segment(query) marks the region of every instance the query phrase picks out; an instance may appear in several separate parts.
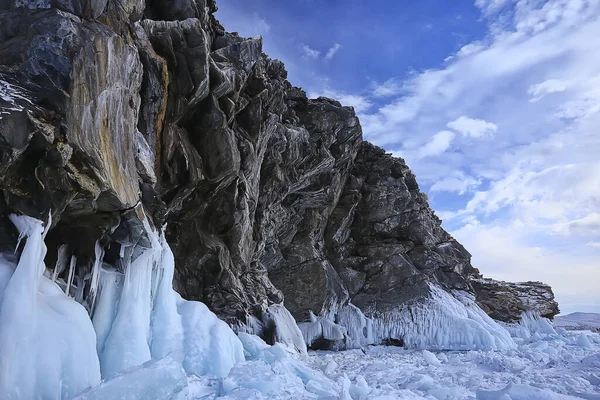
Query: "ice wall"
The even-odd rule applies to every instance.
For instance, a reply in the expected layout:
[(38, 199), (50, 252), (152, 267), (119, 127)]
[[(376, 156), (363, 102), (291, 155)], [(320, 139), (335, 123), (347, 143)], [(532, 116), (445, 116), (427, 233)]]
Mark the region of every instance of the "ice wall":
[(84, 307), (66, 295), (56, 283), (44, 276), (46, 247), (44, 243), (45, 231), (41, 222), (26, 216), (12, 216), (11, 219), (26, 242), (17, 264), (5, 257), (0, 258), (0, 393), (3, 399), (69, 398), (87, 387), (100, 384), (100, 371), (96, 348), (96, 338), (91, 321)]

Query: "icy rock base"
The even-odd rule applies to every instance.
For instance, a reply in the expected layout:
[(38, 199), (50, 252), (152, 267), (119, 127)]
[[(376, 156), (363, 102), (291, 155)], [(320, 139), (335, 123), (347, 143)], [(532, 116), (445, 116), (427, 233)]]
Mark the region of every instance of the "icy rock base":
[(335, 312), (335, 324), (331, 318), (312, 316), (311, 322), (298, 324), (309, 347), (320, 339), (334, 343), (343, 341), (345, 348), (359, 348), (366, 345), (386, 343), (391, 340), (399, 343), (408, 348), (438, 350), (506, 350), (515, 348), (515, 343), (508, 331), (485, 313), (474, 301), (473, 297), (464, 291), (451, 294), (434, 285), (430, 285), (428, 297), (418, 303), (404, 307), (396, 311), (379, 314), (371, 318), (366, 317), (358, 308), (350, 304)]
[[(70, 291), (72, 272), (66, 282), (57, 283), (46, 276), (57, 277), (47, 272), (44, 264), (46, 231), (40, 221), (24, 216), (10, 217), (26, 242), (19, 260), (9, 256), (0, 256), (0, 397), (10, 399), (69, 399), (88, 387), (98, 385), (102, 379), (113, 379), (86, 394), (84, 398), (129, 398), (129, 389), (146, 399), (166, 398), (181, 390), (184, 374), (226, 376), (236, 363), (244, 360), (244, 347), (233, 331), (202, 303), (183, 300), (172, 288), (174, 265), (173, 255), (165, 240), (147, 225), (146, 229), (152, 240), (152, 245), (132, 260), (133, 249), (126, 249), (122, 255), (123, 274), (107, 266), (101, 267), (102, 251), (96, 251), (97, 259), (93, 267), (91, 298), (84, 301), (93, 308), (92, 320), (85, 308), (68, 295), (74, 292), (82, 297), (82, 290)], [(183, 354), (178, 362), (172, 357), (136, 370), (141, 365), (173, 354)], [(160, 390), (150, 390), (152, 379), (165, 385), (165, 398)], [(147, 386), (133, 383), (130, 379), (148, 380)], [(128, 378), (119, 375), (126, 370)], [(122, 395), (115, 397), (122, 388)]]

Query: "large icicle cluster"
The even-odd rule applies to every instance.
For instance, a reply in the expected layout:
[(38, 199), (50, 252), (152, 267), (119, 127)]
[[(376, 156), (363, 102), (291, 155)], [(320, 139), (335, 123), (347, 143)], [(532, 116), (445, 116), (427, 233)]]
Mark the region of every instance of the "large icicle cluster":
[(368, 318), (355, 305), (349, 304), (336, 311), (334, 316), (335, 324), (332, 317), (317, 317), (311, 314), (311, 322), (298, 324), (309, 347), (314, 347), (320, 339), (334, 343), (330, 347), (336, 348), (335, 342), (344, 341), (340, 347), (353, 348), (373, 344), (385, 343), (390, 340), (409, 348), (444, 350), (499, 350), (515, 348), (515, 344), (508, 331), (493, 320), (475, 303), (473, 296), (465, 292), (457, 291), (451, 294), (431, 283), (427, 299), (415, 304), (403, 306), (396, 311), (378, 315)]
[[(0, 392), (11, 398), (70, 398), (87, 387), (99, 384), (101, 379), (111, 379), (120, 372), (169, 355), (181, 354), (180, 368), (183, 374), (226, 376), (235, 363), (245, 360), (243, 346), (233, 331), (202, 303), (183, 300), (172, 288), (174, 261), (171, 251), (165, 240), (146, 224), (153, 245), (132, 260), (133, 249), (125, 249), (124, 274), (105, 264), (101, 267), (102, 250), (97, 248), (92, 279), (92, 320), (84, 307), (69, 296), (69, 281), (66, 285), (66, 294), (61, 285), (44, 276), (45, 231), (41, 222), (29, 217), (12, 215), (11, 219), (20, 232), (27, 239), (17, 264), (8, 255), (0, 258)], [(97, 300), (93, 297), (97, 290)]]
[(43, 275), (45, 270), (44, 259), (46, 252), (44, 239), (47, 232), (40, 221), (26, 216), (10, 216), (22, 238), (27, 238), (20, 258), (17, 263), (4, 257), (0, 259), (0, 394), (7, 399), (69, 398), (86, 388), (100, 383), (100, 367), (95, 347), (96, 340), (92, 323), (84, 307), (66, 295), (58, 285)]

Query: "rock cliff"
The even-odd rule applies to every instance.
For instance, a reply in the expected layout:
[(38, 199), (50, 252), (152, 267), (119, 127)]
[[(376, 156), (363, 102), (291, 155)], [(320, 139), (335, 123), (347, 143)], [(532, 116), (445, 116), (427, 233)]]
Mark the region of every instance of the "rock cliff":
[[(436, 321), (463, 329), (462, 320), (481, 321), (476, 302), (494, 319), (518, 320), (522, 311), (534, 310), (549, 318), (558, 312), (550, 287), (540, 284), (501, 284), (485, 279), (471, 266), (469, 253), (442, 228), (406, 163), (362, 139), (361, 127), (353, 109), (328, 98), (309, 99), (302, 90), (289, 84), (283, 63), (262, 53), (262, 38), (245, 38), (226, 32), (213, 15), (217, 8), (213, 0), (57, 0), (0, 0), (0, 251), (13, 251), (18, 237), (7, 216), (14, 212), (52, 221), (45, 264), (64, 280), (69, 280), (64, 257), (74, 256), (73, 288), (85, 304), (90, 289), (96, 242), (104, 251), (103, 262), (119, 268), (126, 247), (134, 256), (150, 245), (145, 221), (158, 228), (166, 225), (166, 237), (176, 259), (175, 287), (186, 299), (201, 300), (235, 329), (251, 331), (273, 340), (287, 340), (282, 321), (294, 317), (309, 346), (342, 347), (389, 341), (410, 342), (415, 325), (421, 335)], [(466, 313), (457, 318), (449, 303)], [(446, 346), (434, 341), (423, 345)]]

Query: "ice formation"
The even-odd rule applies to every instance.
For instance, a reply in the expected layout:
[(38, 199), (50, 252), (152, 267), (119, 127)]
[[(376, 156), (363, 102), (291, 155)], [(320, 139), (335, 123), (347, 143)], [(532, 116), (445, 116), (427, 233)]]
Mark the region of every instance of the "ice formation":
[(302, 335), (307, 346), (311, 346), (317, 340), (321, 338), (331, 342), (342, 341), (347, 337), (345, 328), (335, 323), (328, 318), (318, 317), (311, 312), (310, 315), (310, 322), (298, 323), (298, 327), (302, 333)]
[(30, 217), (12, 215), (11, 219), (19, 231), (21, 238), (27, 238), (20, 258), (16, 264), (5, 257), (0, 258), (0, 387), (0, 392), (9, 399), (60, 398), (69, 398), (86, 388), (100, 383), (100, 370), (96, 349), (96, 339), (91, 321), (84, 307), (66, 295), (57, 284), (43, 275), (45, 269), (44, 258), (46, 251), (44, 239), (46, 233), (41, 222)]
[(315, 316), (311, 322), (299, 324), (308, 345), (318, 338), (338, 341), (343, 333), (346, 348), (356, 348), (371, 344), (379, 344), (389, 339), (400, 340), (407, 348), (445, 350), (496, 350), (511, 349), (515, 347), (515, 343), (508, 331), (493, 320), (475, 303), (471, 295), (465, 292), (457, 292), (451, 294), (434, 285), (430, 285), (429, 297), (425, 301), (404, 307), (394, 312), (385, 313), (369, 318), (364, 315), (361, 310), (351, 304), (346, 305), (335, 313), (335, 325), (331, 319)]
[(76, 396), (71, 400), (106, 400), (110, 399), (129, 400), (183, 400), (187, 398), (188, 392), (187, 376), (181, 365), (181, 360), (168, 356), (159, 360), (152, 360), (140, 366), (133, 368), (98, 386), (89, 389)]
[[(42, 222), (29, 217), (12, 215), (12, 220), (26, 242), (18, 263), (10, 256), (0, 255), (0, 392), (10, 399), (47, 398), (69, 398), (88, 387), (98, 385), (102, 376), (107, 382), (80, 398), (102, 398), (118, 389), (120, 380), (125, 383), (124, 390), (132, 385), (120, 373), (140, 380), (165, 379), (165, 384), (181, 378), (169, 363), (174, 363), (173, 355), (181, 354), (177, 367), (190, 374), (224, 377), (237, 362), (245, 360), (243, 346), (233, 331), (202, 303), (183, 300), (172, 288), (174, 259), (165, 239), (147, 225), (146, 230), (153, 244), (132, 260), (133, 248), (127, 248), (123, 253), (124, 274), (102, 262), (102, 249), (97, 244), (92, 269), (89, 305), (93, 312), (91, 320), (86, 309), (68, 294), (74, 293), (83, 302), (83, 283), (74, 279), (76, 260), (72, 257), (64, 292), (59, 285), (56, 273), (44, 277), (45, 233)], [(64, 248), (59, 253), (57, 268), (65, 268), (66, 254)], [(172, 361), (152, 364), (140, 369), (139, 365), (166, 357)], [(149, 384), (132, 390), (142, 393), (150, 388)]]
[[(172, 352), (184, 351), (183, 367), (189, 374), (225, 376), (236, 362), (244, 360), (243, 346), (234, 333), (224, 322), (220, 320), (202, 303), (183, 300), (172, 288), (174, 265), (173, 255), (164, 238), (146, 226), (153, 246), (145, 250), (134, 260), (126, 263), (124, 278), (116, 271), (102, 270), (98, 304), (93, 317), (98, 337), (99, 352), (103, 378), (108, 378), (125, 369), (137, 366), (151, 359), (161, 358)], [(130, 257), (131, 250), (126, 250), (124, 256)]]
[(263, 322), (267, 331), (271, 331), (273, 342), (277, 342), (282, 343), (297, 351), (301, 354), (306, 354), (306, 344), (302, 333), (293, 317), (283, 305), (275, 304), (269, 307), (263, 314)]
[(531, 311), (528, 311), (523, 313), (519, 322), (510, 324), (506, 323), (503, 325), (510, 333), (514, 338), (527, 341), (538, 340), (547, 335), (558, 335), (551, 322), (546, 318), (541, 317), (539, 314)]

